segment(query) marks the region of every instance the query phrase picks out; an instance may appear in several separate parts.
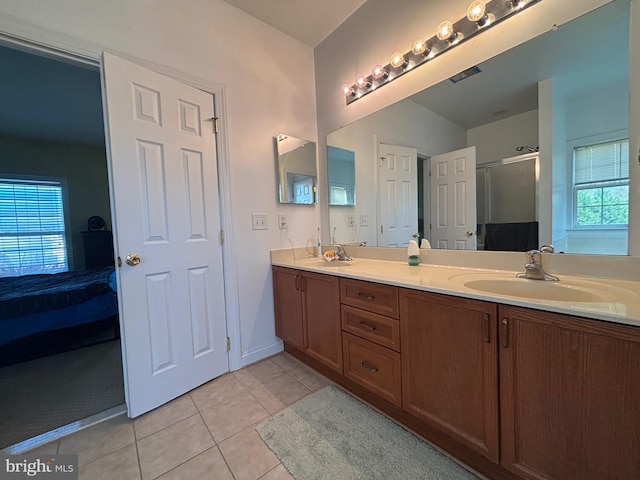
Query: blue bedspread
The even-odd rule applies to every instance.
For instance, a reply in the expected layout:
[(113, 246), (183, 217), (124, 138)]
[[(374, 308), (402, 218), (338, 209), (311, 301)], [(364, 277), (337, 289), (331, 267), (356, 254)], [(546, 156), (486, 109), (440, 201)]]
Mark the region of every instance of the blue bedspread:
[(0, 278), (0, 319), (15, 317), (76, 305), (84, 302), (98, 295), (113, 291), (110, 283), (115, 271), (113, 266), (103, 268), (65, 272), (54, 274), (43, 274)]

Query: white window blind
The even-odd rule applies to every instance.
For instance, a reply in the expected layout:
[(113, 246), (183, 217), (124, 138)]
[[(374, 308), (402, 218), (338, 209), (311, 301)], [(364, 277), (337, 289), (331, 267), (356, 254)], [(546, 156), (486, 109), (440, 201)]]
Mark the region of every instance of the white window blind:
[(629, 173), (629, 148), (628, 139), (578, 147), (574, 149), (574, 218), (573, 222), (576, 227), (626, 227), (628, 223)]
[(627, 179), (629, 170), (629, 145), (628, 140), (616, 141), (576, 148), (574, 152), (574, 181), (576, 185), (588, 183)]
[(0, 178), (0, 276), (15, 276), (39, 273), (54, 273), (68, 270), (67, 251), (65, 237), (65, 220), (62, 189), (60, 182), (23, 180)]

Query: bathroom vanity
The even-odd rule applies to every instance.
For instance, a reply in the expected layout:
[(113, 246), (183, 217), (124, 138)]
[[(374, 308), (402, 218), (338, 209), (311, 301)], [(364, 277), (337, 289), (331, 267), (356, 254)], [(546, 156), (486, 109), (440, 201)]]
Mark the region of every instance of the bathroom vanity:
[[(288, 260), (272, 257), (277, 335), (284, 340), (284, 349), (488, 478), (496, 479), (636, 479), (640, 469), (640, 282), (561, 277), (555, 287), (568, 288), (565, 301), (561, 290), (543, 286), (541, 281), (517, 279), (532, 287), (534, 295), (519, 297), (510, 282), (514, 272), (427, 265), (408, 267), (405, 262), (355, 258), (354, 262), (325, 262), (321, 259)], [(497, 294), (484, 291), (495, 287)]]

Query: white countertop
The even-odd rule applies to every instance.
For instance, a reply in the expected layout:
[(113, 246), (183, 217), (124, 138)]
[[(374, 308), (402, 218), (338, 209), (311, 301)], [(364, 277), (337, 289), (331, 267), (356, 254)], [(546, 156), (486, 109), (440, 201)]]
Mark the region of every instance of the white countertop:
[(283, 251), (272, 251), (272, 265), (374, 282), (426, 291), (548, 311), (636, 326), (640, 326), (640, 281), (563, 275), (555, 274), (561, 279), (557, 282), (549, 282), (516, 278), (518, 271), (425, 264), (410, 266), (404, 261), (355, 257), (352, 261), (337, 261), (327, 262), (322, 258), (311, 257), (299, 251), (297, 255), (288, 255)]

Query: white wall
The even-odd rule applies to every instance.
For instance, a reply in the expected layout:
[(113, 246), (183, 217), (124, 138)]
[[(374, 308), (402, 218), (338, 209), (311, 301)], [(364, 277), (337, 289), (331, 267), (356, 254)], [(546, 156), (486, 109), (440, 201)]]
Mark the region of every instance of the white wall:
[(526, 145), (534, 148), (538, 146), (538, 109), (516, 115), (467, 130), (467, 140), (468, 146), (476, 146), (476, 165), (498, 161), (502, 159), (519, 155), (527, 151), (519, 152), (515, 150), (516, 147)]
[[(553, 197), (553, 244), (557, 250), (569, 253), (617, 254), (627, 254), (627, 232), (614, 229), (572, 229), (573, 204), (572, 195), (572, 160), (574, 147), (620, 139), (628, 137), (629, 111), (628, 81), (621, 84), (615, 83), (577, 95), (573, 95), (570, 86), (554, 88), (553, 113), (553, 180), (554, 184)], [(541, 123), (548, 120), (541, 117)], [(599, 112), (595, 116), (592, 112)]]
[[(358, 73), (367, 72), (377, 63), (386, 64), (393, 50), (408, 51), (413, 40), (420, 35), (430, 36), (440, 22), (447, 18), (455, 20), (464, 17), (469, 0), (405, 0), (391, 2), (387, 0), (369, 0), (315, 49), (320, 171), (320, 184), (326, 183), (326, 157), (323, 143), (328, 133), (432, 85), (549, 30), (555, 24), (562, 24), (608, 2), (607, 0), (585, 0), (543, 1), (465, 43), (360, 100), (347, 105), (339, 87), (345, 83), (352, 83)], [(321, 200), (323, 225), (329, 221), (328, 207)]]
[[(466, 130), (410, 100), (404, 100), (377, 112), (353, 124), (348, 125), (330, 134), (327, 141), (330, 145), (355, 151), (356, 162), (356, 207), (330, 207), (330, 237), (340, 243), (367, 241), (367, 245), (377, 245), (377, 189), (377, 142), (416, 148), (419, 154), (427, 157), (466, 147)], [(366, 215), (368, 219), (368, 226), (359, 226), (360, 215)], [(356, 226), (348, 226), (347, 215), (354, 215)]]
[[(232, 349), (241, 343), (242, 363), (254, 361), (279, 350), (282, 344), (275, 335), (269, 249), (289, 246), (285, 232), (277, 229), (277, 212), (287, 213), (289, 225), (288, 235), (295, 244), (303, 244), (315, 231), (318, 221), (317, 206), (278, 205), (276, 201), (276, 170), (273, 136), (280, 133), (316, 140), (316, 115), (313, 52), (311, 48), (292, 39), (220, 0), (191, 0), (187, 2), (132, 0), (1, 0), (0, 5), (0, 32), (46, 44), (96, 59), (103, 49), (175, 69), (188, 75), (223, 85), (226, 109), (223, 120), (222, 145), (227, 146), (231, 218), (224, 218), (228, 248), (236, 251), (236, 265), (224, 265), (234, 284), (226, 287), (238, 290), (237, 304), (230, 309), (238, 311), (241, 339), (232, 333)], [(269, 230), (252, 231), (250, 216), (252, 212), (268, 214)]]

